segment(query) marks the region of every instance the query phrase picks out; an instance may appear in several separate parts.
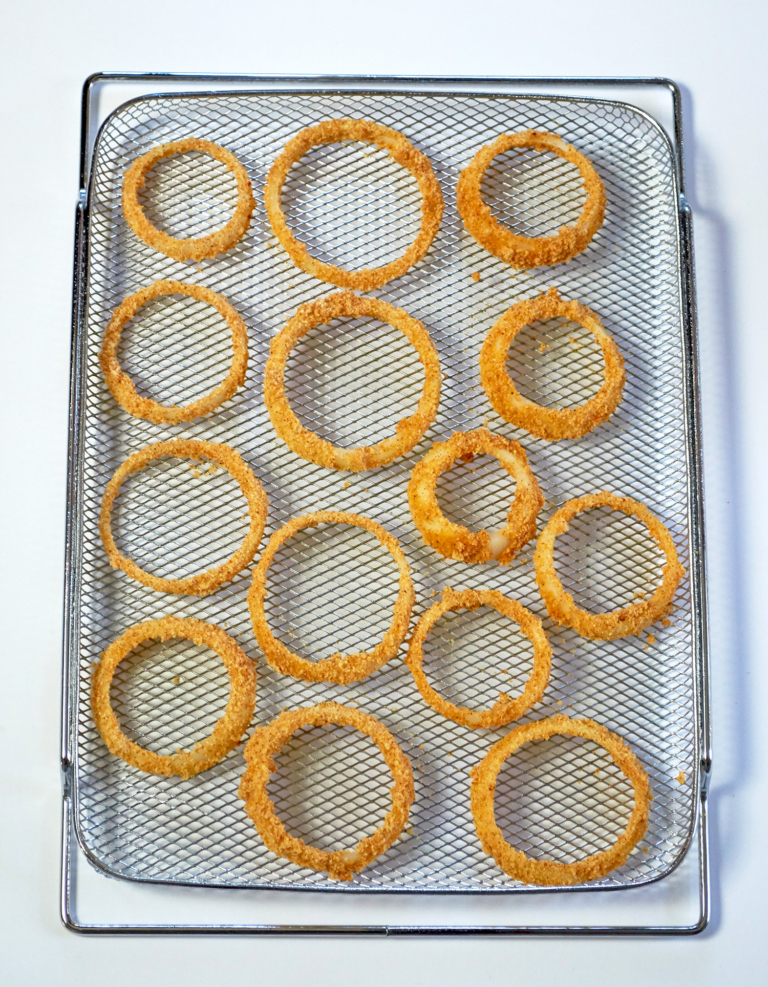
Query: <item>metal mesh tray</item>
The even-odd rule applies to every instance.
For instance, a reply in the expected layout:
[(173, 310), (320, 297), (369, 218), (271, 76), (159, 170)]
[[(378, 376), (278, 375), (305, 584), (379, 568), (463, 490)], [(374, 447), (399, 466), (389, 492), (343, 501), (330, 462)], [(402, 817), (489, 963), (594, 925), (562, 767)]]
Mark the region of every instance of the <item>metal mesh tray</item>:
[[(649, 772), (654, 797), (647, 836), (623, 866), (592, 886), (622, 889), (665, 876), (685, 854), (694, 826), (699, 748), (693, 616), (689, 582), (680, 586), (669, 625), (612, 643), (586, 641), (550, 622), (534, 584), (531, 544), (509, 567), (465, 565), (445, 560), (424, 545), (409, 516), (405, 490), (410, 470), (433, 441), (482, 424), (522, 442), (547, 499), (540, 523), (568, 498), (604, 489), (638, 498), (664, 520), (688, 569), (690, 525), (676, 176), (670, 143), (657, 123), (633, 106), (591, 99), (484, 95), (296, 91), (152, 96), (126, 103), (107, 120), (96, 143), (89, 192), (84, 384), (76, 419), (80, 434), (77, 585), (78, 645), (73, 664), (74, 797), (77, 837), (90, 859), (108, 873), (125, 878), (212, 886), (339, 889), (339, 885), (276, 857), (264, 847), (236, 795), (243, 764), (240, 747), (214, 768), (189, 781), (144, 775), (108, 754), (92, 723), (88, 697), (92, 667), (107, 644), (130, 624), (169, 613), (195, 616), (225, 627), (258, 662), (257, 725), (289, 707), (331, 699), (371, 712), (391, 729), (413, 763), (417, 797), (403, 838), (351, 882), (349, 891), (524, 891), (482, 853), (470, 816), (468, 770), (505, 731), (469, 731), (440, 717), (423, 702), (401, 657), (353, 687), (307, 684), (279, 675), (266, 665), (253, 638), (246, 605), (248, 570), (207, 599), (159, 595), (109, 568), (98, 533), (97, 516), (104, 485), (121, 460), (148, 443), (180, 435), (233, 444), (264, 484), (271, 502), (266, 536), (289, 518), (321, 507), (355, 511), (376, 519), (399, 538), (412, 567), (417, 596), (414, 621), (445, 586), (498, 588), (542, 616), (555, 650), (550, 686), (527, 720), (559, 713), (592, 717), (626, 738)], [(439, 351), (444, 382), (437, 422), (414, 452), (388, 467), (357, 475), (330, 472), (299, 459), (273, 433), (260, 394), (268, 342), (301, 303), (335, 290), (296, 269), (271, 233), (259, 195), (269, 166), (288, 138), (305, 125), (341, 116), (369, 118), (403, 131), (431, 159), (447, 200), (442, 227), (425, 261), (375, 293), (424, 321)], [(250, 360), (246, 386), (211, 417), (187, 425), (160, 427), (125, 415), (105, 387), (96, 356), (112, 309), (131, 291), (163, 276), (198, 283), (226, 295), (249, 325)], [(623, 402), (609, 422), (577, 442), (543, 443), (508, 425), (494, 414), (480, 385), (477, 359), (486, 332), (506, 308), (553, 285), (596, 310), (625, 355), (628, 379)], [(590, 157), (607, 185), (606, 222), (586, 251), (567, 265), (516, 273), (480, 248), (463, 229), (454, 205), (458, 170), (495, 134), (528, 128), (554, 130)], [(138, 241), (121, 216), (121, 180), (128, 163), (154, 145), (192, 135), (218, 142), (235, 152), (250, 174), (258, 201), (249, 233), (231, 253), (196, 265), (175, 262)], [(271, 571), (268, 617), (277, 635), (310, 659), (373, 645), (385, 630), (396, 591), (396, 569), (365, 532), (341, 528), (304, 531), (283, 549)], [(292, 169), (283, 195), (288, 219), (318, 257), (349, 267), (375, 266), (400, 255), (417, 230), (419, 195), (413, 179), (376, 149), (354, 143), (315, 149)], [(302, 339), (289, 364), (289, 398), (304, 424), (340, 445), (376, 442), (417, 402), (422, 371), (407, 343), (387, 326), (360, 319), (321, 327)], [(624, 826), (632, 791), (599, 747), (563, 737), (525, 747), (500, 774), (496, 805), (502, 831), (515, 846), (532, 856), (568, 860), (606, 848)], [(243, 536), (245, 505), (232, 478), (203, 464), (165, 460), (131, 478), (117, 502), (113, 526), (123, 551), (159, 575), (189, 574), (224, 560)], [(269, 791), (290, 832), (326, 849), (350, 845), (379, 823), (388, 802), (389, 778), (374, 745), (350, 730), (304, 730), (282, 753)], [(129, 736), (154, 750), (169, 752), (205, 737), (226, 703), (227, 675), (218, 658), (186, 642), (143, 648), (117, 670), (112, 700)], [(220, 317), (192, 299), (166, 298), (146, 306), (125, 333), (120, 357), (142, 391), (161, 401), (185, 402), (205, 392), (226, 373), (230, 340)], [(529, 644), (503, 617), (485, 610), (443, 617), (430, 640), (425, 666), (433, 685), (454, 701), (479, 708), (491, 703), (500, 689), (518, 693), (530, 666)], [(558, 568), (579, 602), (595, 610), (624, 605), (658, 581), (660, 560), (639, 523), (600, 510), (579, 518), (559, 544)], [(498, 217), (523, 234), (548, 234), (577, 215), (582, 201), (577, 170), (550, 155), (518, 151), (513, 170), (502, 155), (487, 176), (483, 194)], [(514, 342), (509, 363), (524, 394), (559, 407), (583, 402), (600, 384), (601, 356), (583, 329), (556, 321), (532, 326)], [(150, 219), (173, 235), (195, 236), (225, 223), (236, 195), (228, 172), (204, 155), (169, 158), (151, 174), (144, 201)], [(500, 526), (514, 489), (507, 475), (484, 456), (443, 476), (438, 493), (448, 516), (472, 528)]]

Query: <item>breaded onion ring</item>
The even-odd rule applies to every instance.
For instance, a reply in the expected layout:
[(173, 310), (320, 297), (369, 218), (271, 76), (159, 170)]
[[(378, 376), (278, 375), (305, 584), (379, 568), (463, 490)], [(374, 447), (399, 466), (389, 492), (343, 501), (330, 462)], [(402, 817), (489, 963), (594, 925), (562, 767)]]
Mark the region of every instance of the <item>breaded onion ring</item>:
[[(647, 830), (650, 799), (650, 790), (646, 773), (637, 757), (620, 737), (590, 719), (574, 720), (563, 714), (519, 726), (492, 746), (480, 764), (471, 770), (471, 806), (476, 829), (485, 853), (492, 857), (503, 871), (513, 878), (527, 884), (546, 886), (571, 885), (599, 879), (626, 862), (628, 855)], [(577, 736), (593, 741), (605, 749), (633, 786), (634, 806), (625, 830), (609, 849), (568, 864), (547, 860), (535, 860), (514, 849), (504, 838), (495, 820), (494, 799), (498, 773), (504, 763), (522, 744), (555, 735)]]
[[(516, 554), (536, 533), (536, 518), (544, 502), (543, 495), (522, 448), (518, 443), (481, 428), (471, 431), (454, 433), (448, 441), (434, 444), (423, 459), (413, 469), (408, 487), (408, 497), (412, 517), (426, 543), (448, 558), (470, 563), (481, 563), (496, 559), (502, 564), (508, 564)], [(446, 519), (436, 501), (435, 488), (438, 476), (450, 468), (457, 459), (470, 460), (477, 454), (493, 455), (516, 482), (516, 492), (507, 516), (507, 523), (501, 531), (490, 534), (484, 530), (473, 532)]]
[[(159, 280), (127, 297), (114, 311), (105, 332), (99, 358), (104, 375), (111, 392), (120, 405), (131, 415), (157, 423), (173, 424), (192, 421), (208, 414), (232, 396), (244, 383), (248, 357), (247, 334), (244, 322), (232, 305), (222, 296), (204, 287), (167, 280)], [(203, 397), (184, 406), (164, 405), (139, 395), (132, 380), (122, 369), (117, 358), (117, 352), (123, 328), (147, 302), (157, 297), (180, 294), (197, 299), (214, 307), (225, 319), (232, 333), (233, 355), (228, 374), (224, 381)]]
[[(470, 164), (461, 172), (457, 188), (457, 205), (465, 227), (477, 242), (495, 256), (518, 269), (526, 269), (544, 265), (553, 265), (568, 261), (584, 250), (603, 222), (606, 202), (604, 184), (588, 159), (560, 137), (550, 133), (529, 130), (513, 134), (502, 134), (475, 154)], [(550, 151), (578, 167), (584, 182), (587, 197), (582, 213), (574, 226), (562, 226), (557, 236), (529, 237), (516, 234), (497, 221), (481, 198), (481, 184), (484, 175), (494, 157), (513, 148), (529, 148), (541, 151)]]
[[(362, 471), (382, 466), (407, 453), (414, 447), (434, 421), (440, 397), (441, 375), (438, 356), (429, 334), (422, 323), (405, 312), (380, 299), (357, 296), (350, 292), (341, 292), (302, 305), (272, 341), (264, 375), (264, 399), (276, 432), (292, 450), (306, 460), (325, 467), (339, 470)], [(386, 323), (401, 331), (414, 347), (425, 370), (424, 388), (415, 413), (399, 421), (396, 426), (396, 434), (374, 445), (348, 449), (334, 446), (303, 426), (291, 408), (285, 393), (285, 371), (287, 359), (298, 340), (313, 328), (339, 317), (371, 317)]]
[[(445, 587), (441, 601), (435, 603), (422, 615), (412, 636), (406, 660), (422, 696), (438, 713), (455, 722), (473, 729), (501, 727), (517, 719), (541, 699), (549, 680), (552, 651), (541, 621), (517, 601), (494, 590), (474, 590), (454, 591), (449, 587)], [(514, 621), (523, 633), (534, 645), (533, 666), (523, 694), (513, 699), (501, 691), (498, 699), (490, 709), (479, 712), (455, 705), (442, 697), (430, 685), (422, 668), (424, 640), (438, 619), (447, 612), (461, 609), (474, 610), (481, 606), (488, 606)]]
[[(238, 744), (248, 727), (256, 705), (256, 670), (253, 661), (247, 657), (232, 637), (216, 626), (196, 619), (168, 616), (161, 619), (147, 621), (130, 627), (104, 651), (93, 675), (91, 702), (94, 721), (110, 752), (141, 771), (162, 776), (178, 776), (187, 779), (213, 766)], [(123, 733), (111, 705), (110, 688), (114, 672), (121, 661), (138, 645), (149, 640), (165, 641), (172, 638), (188, 639), (199, 645), (209, 647), (221, 657), (228, 670), (230, 681), (230, 695), (224, 714), (208, 737), (197, 743), (191, 751), (179, 751), (172, 755), (162, 755), (148, 750), (129, 740)]]
[[(267, 497), (260, 482), (235, 450), (228, 445), (188, 439), (175, 439), (168, 441), (150, 444), (127, 458), (116, 471), (108, 483), (103, 497), (99, 520), (99, 530), (112, 567), (121, 569), (128, 575), (142, 584), (160, 592), (206, 596), (231, 579), (253, 559), (263, 535), (268, 507)], [(151, 462), (166, 456), (210, 460), (224, 467), (237, 482), (248, 503), (250, 528), (242, 544), (228, 560), (220, 565), (195, 575), (178, 579), (166, 579), (148, 573), (118, 550), (111, 531), (111, 515), (113, 503), (124, 480)]]
[[(301, 131), (289, 141), (270, 169), (265, 186), (264, 197), (268, 217), (274, 233), (297, 267), (323, 281), (345, 288), (369, 292), (402, 275), (425, 256), (440, 226), (444, 204), (440, 187), (428, 158), (408, 141), (403, 134), (388, 127), (364, 120), (330, 119)], [(335, 265), (324, 263), (312, 257), (304, 244), (293, 235), (288, 227), (281, 203), (281, 190), (290, 169), (311, 147), (339, 142), (345, 140), (362, 141), (387, 151), (396, 162), (410, 171), (417, 181), (422, 195), (422, 217), (420, 230), (415, 240), (401, 257), (381, 267), (349, 272)]]
[[(123, 180), (122, 205), (125, 218), (136, 235), (151, 247), (178, 261), (212, 258), (233, 248), (247, 231), (255, 204), (252, 187), (246, 170), (234, 154), (215, 143), (197, 138), (190, 138), (158, 146), (136, 159), (126, 172)], [(234, 214), (223, 228), (203, 237), (183, 239), (172, 237), (156, 229), (146, 217), (137, 196), (145, 184), (147, 173), (161, 159), (190, 151), (205, 152), (224, 164), (235, 176), (238, 192), (237, 204)]]
[[(409, 566), (397, 539), (375, 522), (357, 514), (335, 511), (318, 511), (291, 520), (272, 535), (253, 572), (253, 582), (247, 599), (255, 635), (267, 661), (277, 672), (308, 681), (347, 684), (361, 680), (380, 668), (396, 654), (407, 633), (415, 597)], [(264, 605), (268, 570), (279, 547), (300, 530), (317, 526), (322, 523), (347, 524), (364, 529), (374, 535), (393, 558), (399, 570), (399, 592), (395, 603), (393, 620), (381, 642), (368, 652), (363, 651), (346, 655), (338, 653), (314, 663), (293, 653), (273, 635), (267, 623)]]
[[(492, 405), (501, 417), (537, 437), (548, 441), (579, 438), (610, 417), (620, 402), (626, 377), (623, 359), (613, 339), (605, 330), (596, 314), (578, 301), (562, 301), (556, 289), (552, 287), (548, 292), (530, 300), (519, 302), (507, 310), (490, 330), (482, 346), (480, 357), (481, 382)], [(544, 407), (523, 397), (506, 371), (506, 359), (511, 341), (523, 328), (540, 319), (549, 319), (558, 316), (564, 317), (578, 323), (592, 333), (602, 350), (605, 363), (605, 381), (597, 393), (582, 406), (560, 410)]]
[[(550, 519), (539, 537), (534, 554), (534, 562), (538, 587), (550, 616), (560, 624), (574, 628), (582, 637), (600, 640), (613, 640), (638, 633), (664, 615), (684, 574), (671, 536), (665, 525), (654, 516), (646, 506), (628, 497), (621, 497), (604, 491), (567, 501)], [(650, 600), (644, 600), (614, 611), (594, 615), (577, 607), (571, 595), (565, 591), (554, 567), (554, 546), (556, 537), (567, 532), (570, 522), (578, 513), (603, 506), (638, 518), (646, 525), (653, 539), (666, 557), (662, 581)]]
[[(238, 793), (266, 846), (275, 854), (301, 866), (328, 873), (333, 880), (347, 881), (387, 850), (398, 838), (407, 822), (415, 794), (412, 770), (409, 760), (387, 728), (371, 715), (330, 701), (313, 706), (284, 711), (268, 725), (257, 729), (245, 748), (246, 770), (239, 787)], [(391, 789), (392, 808), (388, 812), (382, 825), (371, 835), (361, 840), (355, 848), (329, 852), (305, 844), (302, 840), (287, 833), (267, 792), (269, 778), (277, 769), (273, 758), (296, 731), (305, 726), (323, 726), (328, 724), (349, 725), (372, 739), (381, 752), (393, 776), (394, 785)]]

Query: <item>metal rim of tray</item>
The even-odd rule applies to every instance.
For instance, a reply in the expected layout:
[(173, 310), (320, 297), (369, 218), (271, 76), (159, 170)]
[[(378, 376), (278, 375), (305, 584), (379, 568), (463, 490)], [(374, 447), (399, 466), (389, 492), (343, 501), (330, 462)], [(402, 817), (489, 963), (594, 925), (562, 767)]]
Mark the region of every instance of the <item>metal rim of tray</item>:
[[(707, 614), (699, 394), (693, 250), (691, 209), (685, 197), (682, 104), (680, 88), (671, 79), (652, 77), (442, 77), (229, 75), (99, 72), (86, 78), (82, 92), (79, 198), (76, 211), (71, 339), (70, 387), (62, 683), (61, 758), (63, 777), (60, 913), (64, 927), (83, 934), (396, 935), (570, 935), (637, 936), (694, 935), (707, 928), (710, 908), (707, 807), (711, 762)], [(683, 365), (683, 397), (686, 420), (690, 515), (692, 610), (694, 633), (694, 685), (698, 713), (696, 725), (700, 759), (695, 798), (698, 810), (697, 824), (699, 916), (690, 925), (514, 925), (506, 926), (335, 925), (127, 924), (79, 922), (76, 915), (74, 879), (75, 845), (72, 781), (72, 718), (71, 673), (72, 649), (78, 638), (78, 611), (80, 535), (77, 521), (81, 494), (79, 465), (83, 441), (81, 416), (83, 359), (82, 332), (87, 274), (87, 197), (91, 108), (95, 85), (104, 82), (139, 82), (163, 84), (240, 84), (250, 87), (305, 86), (317, 91), (383, 89), (395, 86), (399, 92), (453, 92), (457, 86), (473, 86), (472, 91), (485, 94), (508, 92), (512, 86), (657, 87), (666, 90), (672, 98), (674, 135), (673, 162), (679, 197), (677, 214), (680, 246)]]

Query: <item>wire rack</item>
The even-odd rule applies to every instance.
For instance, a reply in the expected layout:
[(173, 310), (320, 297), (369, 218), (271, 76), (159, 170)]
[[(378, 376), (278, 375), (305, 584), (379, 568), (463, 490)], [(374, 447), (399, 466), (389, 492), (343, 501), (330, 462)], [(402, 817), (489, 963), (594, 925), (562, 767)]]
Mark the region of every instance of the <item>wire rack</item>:
[[(400, 655), (371, 677), (350, 687), (302, 683), (269, 669), (252, 635), (246, 603), (249, 571), (204, 599), (157, 594), (109, 567), (97, 531), (103, 487), (119, 463), (147, 443), (180, 436), (232, 444), (251, 466), (270, 496), (267, 536), (291, 517), (323, 507), (369, 515), (398, 537), (413, 569), (417, 619), (444, 588), (497, 588), (542, 616), (554, 650), (551, 685), (524, 721), (561, 713), (592, 717), (626, 739), (649, 772), (653, 798), (648, 834), (623, 866), (592, 886), (622, 889), (669, 874), (685, 853), (694, 827), (699, 752), (693, 615), (688, 580), (679, 588), (669, 620), (641, 635), (609, 643), (586, 641), (550, 622), (535, 586), (531, 543), (509, 567), (466, 565), (444, 559), (424, 545), (410, 518), (405, 491), (411, 468), (434, 441), (482, 424), (523, 444), (547, 500), (539, 525), (566, 499), (605, 489), (644, 501), (671, 529), (682, 563), (689, 569), (689, 505), (675, 162), (666, 136), (647, 115), (628, 105), (572, 98), (394, 93), (263, 92), (152, 96), (127, 103), (110, 117), (97, 140), (90, 183), (81, 439), (79, 646), (74, 661), (75, 825), (88, 858), (114, 877), (210, 886), (339, 889), (339, 885), (267, 851), (237, 798), (243, 747), (190, 781), (144, 775), (108, 754), (91, 720), (88, 694), (93, 665), (106, 645), (132, 623), (168, 614), (199, 617), (226, 628), (258, 663), (258, 697), (253, 726), (269, 722), (282, 709), (332, 699), (374, 714), (392, 730), (414, 766), (416, 797), (408, 827), (397, 844), (355, 878), (346, 890), (461, 892), (526, 891), (483, 854), (470, 817), (468, 771), (505, 731), (471, 731), (444, 719), (423, 702)], [(299, 459), (274, 435), (261, 398), (262, 374), (270, 340), (300, 304), (336, 290), (296, 269), (271, 233), (259, 194), (271, 162), (298, 129), (331, 117), (368, 118), (401, 131), (431, 159), (447, 204), (441, 230), (425, 260), (375, 293), (425, 322), (440, 355), (444, 386), (437, 421), (412, 453), (383, 469), (353, 475), (331, 472)], [(96, 360), (103, 330), (114, 307), (128, 294), (160, 277), (198, 283), (225, 295), (248, 323), (250, 358), (246, 385), (214, 415), (190, 424), (161, 427), (127, 416), (110, 396)], [(493, 412), (479, 382), (478, 355), (485, 334), (509, 305), (554, 286), (596, 311), (624, 354), (628, 377), (623, 401), (610, 421), (577, 442), (543, 443), (507, 424)], [(555, 131), (590, 157), (607, 186), (607, 220), (585, 252), (566, 265), (516, 273), (479, 247), (463, 229), (453, 196), (459, 171), (497, 133), (530, 128)], [(301, 532), (281, 550), (271, 570), (266, 613), (274, 632), (300, 654), (311, 659), (373, 646), (389, 624), (397, 570), (373, 537), (357, 529), (327, 526)], [(229, 254), (197, 264), (178, 263), (142, 244), (124, 222), (120, 200), (122, 175), (133, 159), (157, 144), (190, 136), (204, 137), (233, 150), (250, 174), (258, 201), (249, 232)], [(282, 196), (289, 223), (318, 258), (352, 268), (381, 265), (401, 254), (417, 232), (420, 200), (415, 181), (381, 151), (353, 142), (312, 150), (291, 171)], [(297, 346), (288, 366), (288, 396), (301, 421), (327, 439), (342, 445), (377, 442), (416, 406), (423, 376), (415, 354), (396, 330), (371, 320), (343, 320), (312, 330)], [(600, 747), (562, 736), (526, 746), (504, 766), (496, 793), (497, 818), (507, 840), (530, 856), (568, 861), (606, 848), (625, 827), (632, 790)], [(226, 559), (247, 531), (245, 503), (229, 474), (189, 460), (163, 460), (127, 480), (115, 506), (113, 530), (121, 550), (158, 576), (189, 575)], [(374, 744), (348, 728), (302, 730), (282, 752), (269, 791), (290, 833), (327, 850), (350, 846), (382, 821), (391, 782)], [(204, 738), (221, 714), (229, 691), (225, 668), (211, 652), (180, 641), (140, 648), (118, 668), (111, 697), (128, 736), (153, 750), (168, 753)], [(146, 305), (124, 332), (120, 358), (141, 392), (162, 402), (184, 403), (203, 394), (227, 374), (230, 334), (216, 312), (191, 298), (169, 297)], [(454, 702), (478, 709), (521, 689), (531, 667), (531, 645), (508, 620), (486, 609), (444, 616), (428, 640), (424, 667), (433, 686)], [(580, 605), (597, 610), (627, 605), (659, 582), (661, 560), (639, 522), (601, 509), (579, 517), (557, 545), (557, 571)], [(583, 196), (576, 168), (552, 155), (523, 151), (497, 157), (482, 190), (496, 217), (520, 233), (544, 236), (578, 216)], [(560, 408), (583, 403), (600, 385), (602, 360), (588, 332), (554, 319), (525, 329), (511, 347), (507, 367), (525, 396)], [(226, 223), (237, 195), (230, 173), (203, 154), (167, 158), (149, 176), (143, 202), (150, 220), (173, 236), (198, 236)], [(470, 528), (501, 527), (515, 486), (494, 460), (481, 457), (442, 476), (437, 493), (446, 515)]]

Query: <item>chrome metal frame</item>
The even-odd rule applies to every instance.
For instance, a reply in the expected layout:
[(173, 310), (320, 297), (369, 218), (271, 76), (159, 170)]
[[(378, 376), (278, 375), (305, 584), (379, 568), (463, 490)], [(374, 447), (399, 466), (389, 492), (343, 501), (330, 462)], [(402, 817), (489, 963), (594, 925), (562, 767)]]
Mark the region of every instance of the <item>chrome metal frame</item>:
[[(65, 554), (65, 595), (63, 645), (61, 751), (63, 782), (60, 906), (62, 922), (72, 931), (90, 935), (130, 934), (135, 935), (314, 935), (563, 936), (567, 935), (636, 936), (694, 935), (704, 930), (709, 922), (710, 900), (707, 812), (707, 798), (711, 767), (710, 716), (703, 492), (692, 219), (685, 192), (682, 98), (678, 85), (666, 78), (603, 78), (581, 77), (537, 78), (502, 78), (343, 76), (277, 76), (99, 72), (85, 80), (82, 98), (79, 200), (76, 208), (70, 382), (69, 452)], [(339, 925), (277, 925), (91, 924), (78, 922), (73, 881), (75, 842), (72, 795), (73, 709), (70, 672), (73, 651), (79, 636), (78, 588), (79, 584), (81, 477), (84, 307), (87, 273), (89, 139), (94, 89), (101, 82), (141, 82), (163, 84), (242, 85), (246, 87), (379, 90), (395, 87), (401, 92), (412, 90), (448, 93), (471, 86), (473, 92), (503, 92), (519, 86), (545, 87), (557, 93), (558, 87), (661, 87), (670, 93), (673, 109), (675, 168), (679, 193), (678, 216), (682, 279), (684, 385), (691, 520), (691, 560), (695, 638), (694, 668), (697, 696), (700, 767), (697, 835), (699, 847), (699, 917), (690, 925), (501, 926)]]

